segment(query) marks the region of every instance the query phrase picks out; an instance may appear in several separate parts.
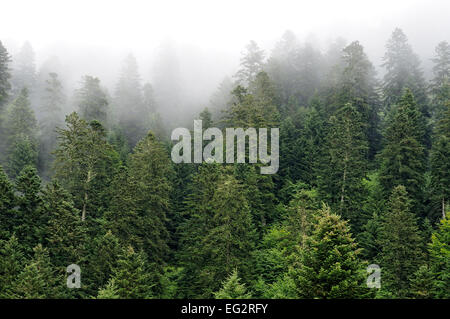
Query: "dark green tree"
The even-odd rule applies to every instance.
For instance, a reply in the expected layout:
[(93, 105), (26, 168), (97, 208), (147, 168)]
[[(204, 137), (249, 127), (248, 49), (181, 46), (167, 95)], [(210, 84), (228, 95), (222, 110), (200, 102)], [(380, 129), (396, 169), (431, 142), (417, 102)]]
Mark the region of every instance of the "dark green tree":
[(100, 85), (100, 79), (90, 76), (83, 76), (81, 88), (76, 91), (76, 95), (78, 108), (80, 115), (82, 118), (89, 122), (93, 120), (97, 120), (105, 126), (107, 125), (108, 115), (108, 107), (109, 103), (106, 95)]

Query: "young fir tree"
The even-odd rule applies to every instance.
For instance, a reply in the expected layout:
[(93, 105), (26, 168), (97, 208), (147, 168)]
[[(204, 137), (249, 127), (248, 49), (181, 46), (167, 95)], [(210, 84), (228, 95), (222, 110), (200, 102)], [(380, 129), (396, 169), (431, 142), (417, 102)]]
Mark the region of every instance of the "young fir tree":
[(96, 299), (118, 299), (120, 298), (118, 289), (114, 281), (115, 280), (110, 280), (104, 288), (100, 288), (97, 295)]
[(10, 298), (11, 289), (15, 281), (22, 270), (24, 265), (25, 260), (23, 255), (22, 248), (17, 239), (13, 234), (8, 240), (0, 240), (0, 298)]
[(450, 298), (450, 215), (447, 211), (446, 217), (442, 220), (439, 228), (432, 236), (432, 241), (429, 247), (430, 259), (430, 267), (432, 272), (435, 277), (434, 282), (434, 294), (436, 298), (446, 299)]
[(422, 265), (414, 274), (414, 276), (410, 279), (411, 283), (411, 296), (416, 299), (430, 299), (433, 297), (434, 279), (433, 274), (430, 269), (427, 265)]
[(218, 291), (214, 293), (215, 299), (247, 299), (251, 298), (251, 294), (247, 292), (245, 285), (240, 282), (240, 277), (239, 279), (238, 275), (236, 268), (222, 284), (222, 288)]
[(108, 115), (108, 107), (109, 103), (106, 95), (100, 85), (100, 79), (90, 76), (84, 76), (82, 80), (82, 84), (81, 88), (76, 91), (76, 96), (78, 109), (81, 117), (89, 122), (93, 120), (97, 120), (105, 126), (107, 125)]
[(450, 101), (447, 101), (445, 112), (441, 112), (442, 116), (437, 124), (435, 128), (435, 140), (432, 146), (430, 157), (431, 175), (432, 199), (435, 207), (439, 207), (440, 214), (438, 214), (444, 218), (450, 199), (450, 160), (449, 162), (450, 154)]
[(438, 44), (435, 50), (436, 56), (431, 60), (434, 62), (433, 71), (434, 76), (430, 84), (430, 91), (432, 98), (432, 114), (435, 118), (439, 118), (441, 112), (445, 112), (446, 108), (446, 104), (450, 97), (450, 46), (448, 42), (444, 41)]
[(383, 280), (382, 289), (389, 292), (392, 296), (400, 298), (407, 298), (411, 293), (411, 279), (423, 262), (422, 240), (415, 214), (411, 210), (411, 201), (404, 186), (400, 185), (395, 187), (389, 199), (388, 206), (388, 210), (384, 215), (380, 238), (382, 249), (380, 259), (383, 272)]
[(317, 225), (311, 236), (306, 240), (306, 248), (299, 250), (300, 255), (298, 264), (291, 270), (290, 275), (294, 281), (296, 288), (298, 297), (303, 298), (364, 298), (370, 295), (368, 288), (365, 287), (365, 265), (359, 258), (359, 250), (356, 243), (352, 237), (347, 223), (341, 217), (330, 212), (329, 207), (325, 206), (318, 213)]
[(30, 104), (28, 96), (28, 91), (25, 87), (9, 107), (8, 110), (4, 125), (6, 136), (7, 165), (8, 171), (11, 176), (16, 177), (23, 168), (28, 165), (36, 166), (37, 162), (37, 122), (33, 111), (30, 107)]
[(53, 268), (51, 264), (47, 249), (43, 248), (41, 244), (40, 244), (33, 248), (34, 256), (31, 260), (20, 273), (11, 290), (11, 297), (23, 299), (43, 299), (58, 298), (58, 293), (56, 288), (57, 280)]
[(367, 171), (367, 158), (368, 144), (364, 125), (361, 120), (361, 116), (353, 105), (347, 104), (340, 109), (330, 119), (330, 128), (326, 141), (326, 145), (322, 162), (322, 167), (318, 178), (319, 190), (322, 198), (330, 203), (334, 211), (350, 221), (352, 226), (358, 229), (362, 226), (362, 222), (363, 218), (361, 208), (364, 197), (364, 188), (362, 182), (366, 175)]
[(422, 194), (421, 189), (424, 183), (425, 159), (423, 140), (424, 132), (424, 121), (422, 116), (418, 109), (411, 91), (407, 89), (402, 98), (398, 101), (398, 105), (392, 109), (385, 134), (385, 146), (381, 154), (381, 167), (379, 179), (384, 189), (386, 195), (390, 194), (395, 187), (399, 185), (403, 185), (413, 201), (415, 213), (421, 214)]
[(406, 36), (401, 29), (396, 28), (393, 32), (386, 46), (387, 50), (383, 58), (383, 62), (382, 66), (386, 68), (386, 73), (383, 79), (382, 87), (385, 109), (389, 111), (392, 106), (397, 104), (402, 95), (405, 88), (410, 88), (417, 101), (419, 109), (424, 116), (429, 116), (427, 96), (426, 93), (426, 86), (420, 66), (420, 60), (413, 51)]
[(113, 274), (108, 284), (110, 286), (114, 284), (116, 286), (115, 293), (122, 299), (137, 299), (152, 298), (152, 287), (154, 284), (149, 277), (148, 273), (149, 269), (146, 265), (146, 258), (144, 253), (140, 252), (135, 252), (133, 248), (130, 246), (123, 251), (117, 262), (117, 266), (113, 270)]

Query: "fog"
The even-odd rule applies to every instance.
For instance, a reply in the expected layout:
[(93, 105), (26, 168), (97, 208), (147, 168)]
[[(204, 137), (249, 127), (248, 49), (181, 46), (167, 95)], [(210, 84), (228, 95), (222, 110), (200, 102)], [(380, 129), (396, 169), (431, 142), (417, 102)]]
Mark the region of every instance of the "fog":
[(420, 57), (425, 75), (430, 74), (430, 59), (438, 42), (449, 39), (450, 23), (450, 2), (445, 0), (429, 1), (406, 0), (402, 1), (240, 1), (139, 1), (135, 0), (119, 1), (89, 1), (85, 0), (69, 1), (44, 0), (38, 1), (10, 0), (1, 2), (0, 39), (14, 59), (25, 41), (29, 41), (35, 53), (36, 72), (54, 71), (60, 74), (67, 96), (71, 97), (83, 75), (91, 75), (99, 78), (103, 86), (111, 96), (118, 81), (123, 59), (131, 52), (136, 58), (142, 83), (151, 83), (160, 106), (168, 103), (177, 104), (169, 110), (159, 109), (165, 118), (178, 116), (177, 123), (187, 114), (197, 113), (210, 103), (210, 99), (224, 78), (231, 78), (237, 71), (242, 50), (250, 40), (256, 41), (268, 58), (274, 46), (286, 30), (291, 30), (301, 41), (308, 42), (322, 51), (326, 51), (330, 43), (340, 37), (349, 42), (359, 40), (381, 76), (383, 71), (380, 67), (387, 40), (395, 27), (401, 28), (407, 36), (414, 50)]

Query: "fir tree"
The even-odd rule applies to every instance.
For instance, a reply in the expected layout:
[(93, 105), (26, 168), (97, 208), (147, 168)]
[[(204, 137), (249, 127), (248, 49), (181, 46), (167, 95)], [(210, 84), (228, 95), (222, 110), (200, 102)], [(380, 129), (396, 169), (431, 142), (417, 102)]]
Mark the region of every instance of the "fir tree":
[(437, 298), (446, 299), (450, 298), (450, 215), (447, 211), (446, 217), (442, 219), (438, 230), (433, 234), (431, 243), (429, 247), (430, 259), (430, 269), (435, 277), (434, 282), (434, 293)]
[(382, 245), (381, 262), (381, 266), (383, 270), (383, 285), (382, 289), (388, 291), (395, 297), (404, 298), (408, 296), (411, 290), (411, 285), (410, 280), (423, 261), (422, 240), (415, 216), (411, 209), (411, 202), (404, 186), (401, 185), (394, 188), (388, 203), (388, 210), (384, 215), (380, 238)]
[(394, 188), (399, 185), (404, 185), (412, 199), (416, 213), (421, 213), (420, 209), (422, 201), (422, 195), (421, 188), (424, 182), (425, 160), (423, 141), (424, 131), (423, 118), (418, 109), (411, 91), (408, 89), (400, 100), (396, 108), (392, 109), (387, 128), (385, 134), (386, 144), (381, 154), (382, 163), (380, 173), (380, 182), (384, 189), (386, 194), (390, 194)]
[(76, 93), (77, 103), (80, 115), (84, 119), (89, 122), (93, 120), (96, 120), (105, 125), (107, 124), (108, 114), (107, 116), (109, 101), (108, 103), (107, 97), (100, 85), (100, 79), (90, 76), (84, 76), (82, 80), (82, 85), (80, 89)]
[(25, 261), (21, 246), (16, 238), (13, 234), (8, 240), (0, 240), (0, 298), (9, 298), (14, 283), (23, 268)]
[(332, 214), (326, 205), (320, 210), (316, 229), (306, 242), (306, 247), (300, 251), (300, 262), (291, 272), (297, 291), (298, 296), (302, 298), (363, 298), (369, 296), (369, 290), (365, 288), (364, 263), (359, 260), (359, 250), (354, 240), (351, 236), (349, 228), (346, 222), (341, 219), (338, 215)]
[(3, 111), (3, 107), (8, 100), (9, 96), (9, 92), (11, 88), (10, 78), (11, 78), (9, 63), (11, 62), (11, 58), (8, 53), (6, 49), (0, 41), (0, 115)]

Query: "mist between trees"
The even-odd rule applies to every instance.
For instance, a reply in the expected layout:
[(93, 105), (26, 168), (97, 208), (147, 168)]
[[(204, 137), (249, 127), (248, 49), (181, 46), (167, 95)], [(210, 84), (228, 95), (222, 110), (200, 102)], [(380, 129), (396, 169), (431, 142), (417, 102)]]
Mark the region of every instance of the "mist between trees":
[[(379, 77), (361, 42), (337, 40), (323, 51), (287, 30), (269, 53), (252, 41), (243, 49), (238, 70), (231, 76), (223, 79), (207, 103), (183, 89), (175, 47), (165, 46), (156, 63), (153, 82), (143, 82), (136, 58), (131, 54), (124, 59), (113, 89), (107, 88), (95, 74), (85, 75), (75, 84), (62, 57), (49, 59), (36, 68), (34, 51), (28, 42), (13, 56), (0, 42), (0, 289), (1, 298), (421, 298), (450, 298), (449, 204), (450, 192), (450, 45), (445, 40), (435, 45), (429, 79), (425, 78), (420, 60), (402, 29), (396, 28), (387, 40)], [(175, 142), (170, 139), (172, 129), (186, 126), (185, 135), (195, 136), (194, 120), (202, 120), (201, 136), (211, 127), (226, 137), (226, 128), (279, 129), (279, 168), (275, 174), (259, 174), (265, 164), (251, 160), (252, 140), (241, 144), (247, 155), (221, 163), (172, 161), (170, 155)], [(67, 266), (75, 265), (81, 269), (81, 288), (66, 287)], [(381, 286), (371, 288), (366, 285), (368, 264), (381, 266)], [(195, 153), (195, 146), (190, 142), (179, 156)], [(208, 142), (200, 138), (198, 147), (203, 150)]]

